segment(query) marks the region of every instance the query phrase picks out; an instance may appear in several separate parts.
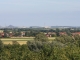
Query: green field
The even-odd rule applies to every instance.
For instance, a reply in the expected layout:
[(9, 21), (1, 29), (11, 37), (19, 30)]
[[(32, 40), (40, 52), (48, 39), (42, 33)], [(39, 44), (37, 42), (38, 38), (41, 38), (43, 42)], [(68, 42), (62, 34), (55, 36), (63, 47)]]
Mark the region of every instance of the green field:
[[(2, 42), (5, 44), (12, 44), (12, 41), (16, 41), (20, 44), (23, 45), (21, 44), (26, 44), (27, 41), (31, 41), (34, 40), (34, 37), (14, 37), (12, 38), (1, 38)], [(54, 40), (56, 38), (54, 37), (49, 37), (49, 40)]]

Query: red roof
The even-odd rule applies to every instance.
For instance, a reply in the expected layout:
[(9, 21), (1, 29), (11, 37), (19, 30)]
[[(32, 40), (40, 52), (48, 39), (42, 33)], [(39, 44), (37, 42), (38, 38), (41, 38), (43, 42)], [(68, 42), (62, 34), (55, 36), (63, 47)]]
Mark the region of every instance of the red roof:
[(80, 32), (76, 32), (71, 34), (76, 35), (78, 34), (79, 36)]
[(66, 34), (66, 32), (59, 32), (59, 34)]

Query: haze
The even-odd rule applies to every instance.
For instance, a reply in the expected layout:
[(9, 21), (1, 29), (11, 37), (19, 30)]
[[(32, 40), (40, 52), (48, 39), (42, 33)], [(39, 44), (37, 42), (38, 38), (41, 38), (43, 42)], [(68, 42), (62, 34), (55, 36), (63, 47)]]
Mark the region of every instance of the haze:
[(0, 3), (0, 25), (3, 26), (8, 25), (23, 26), (44, 26), (44, 24), (47, 26), (80, 26), (80, 0), (56, 0), (58, 1), (54, 0), (1, 0)]

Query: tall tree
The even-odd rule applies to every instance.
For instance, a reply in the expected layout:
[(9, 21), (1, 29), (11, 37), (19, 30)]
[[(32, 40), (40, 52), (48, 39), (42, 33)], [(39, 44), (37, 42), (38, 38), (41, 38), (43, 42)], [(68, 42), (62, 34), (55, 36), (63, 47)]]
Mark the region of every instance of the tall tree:
[(48, 41), (48, 38), (44, 33), (40, 33), (36, 35), (34, 40), (37, 41), (42, 41), (43, 42)]
[(2, 41), (0, 39), (0, 52), (2, 52), (4, 45)]

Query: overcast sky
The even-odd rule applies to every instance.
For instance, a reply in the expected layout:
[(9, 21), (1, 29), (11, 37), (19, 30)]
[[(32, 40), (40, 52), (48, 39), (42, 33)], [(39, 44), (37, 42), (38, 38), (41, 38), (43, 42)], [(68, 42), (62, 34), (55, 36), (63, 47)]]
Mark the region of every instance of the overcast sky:
[(3, 26), (9, 25), (20, 26), (45, 26), (43, 25), (48, 26), (80, 26), (80, 0), (0, 0), (0, 25)]

